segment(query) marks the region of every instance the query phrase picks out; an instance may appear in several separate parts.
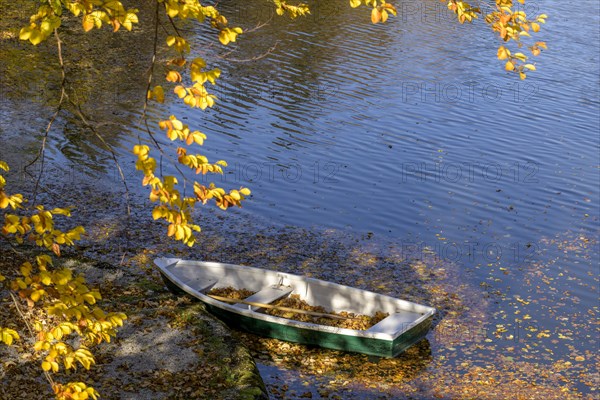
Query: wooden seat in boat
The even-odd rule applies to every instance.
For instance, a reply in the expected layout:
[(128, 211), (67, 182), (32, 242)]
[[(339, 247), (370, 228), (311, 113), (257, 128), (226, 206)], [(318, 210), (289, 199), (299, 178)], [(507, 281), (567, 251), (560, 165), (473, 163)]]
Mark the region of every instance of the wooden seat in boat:
[[(267, 304), (271, 303), (279, 299), (288, 295), (293, 291), (293, 287), (279, 286), (271, 286), (263, 289), (244, 299), (244, 301), (249, 302)], [(257, 306), (253, 306), (245, 304), (240, 303), (235, 305), (235, 307), (246, 308), (256, 311), (262, 307)]]
[(208, 279), (199, 277), (183, 281), (184, 284), (192, 288), (197, 291), (202, 293), (210, 289), (217, 283), (217, 279)]
[(417, 313), (407, 312), (398, 312), (390, 315), (368, 329), (365, 331), (371, 333), (391, 333), (395, 332), (400, 331), (407, 328), (417, 320), (421, 315)]

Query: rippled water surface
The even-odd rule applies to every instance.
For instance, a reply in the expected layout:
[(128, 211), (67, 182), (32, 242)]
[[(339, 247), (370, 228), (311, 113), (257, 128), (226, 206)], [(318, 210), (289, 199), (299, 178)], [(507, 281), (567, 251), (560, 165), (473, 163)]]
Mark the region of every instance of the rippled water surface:
[[(220, 4), (222, 12), (247, 29), (267, 23), (243, 36), (227, 53), (209, 45), (215, 38), (198, 29), (194, 42), (223, 74), (214, 91), (219, 100), (214, 109), (197, 113), (175, 104), (150, 109), (150, 117), (158, 119), (172, 112), (208, 135), (203, 151), (211, 159), (225, 159), (230, 163), (224, 176), (215, 180), (227, 187), (249, 186), (253, 196), (237, 214), (275, 225), (338, 231), (385, 240), (402, 250), (432, 249), (441, 259), (458, 266), (466, 282), (503, 293), (503, 299), (545, 298), (534, 309), (537, 324), (555, 333), (565, 329), (559, 318), (597, 318), (598, 274), (597, 240), (600, 173), (599, 147), (600, 17), (597, 1), (538, 2), (528, 6), (527, 13), (544, 12), (550, 16), (539, 37), (548, 43), (549, 51), (535, 59), (537, 68), (524, 82), (506, 72), (495, 57), (498, 41), (485, 30), (456, 23), (438, 1), (399, 2), (399, 15), (384, 25), (370, 25), (368, 12), (351, 9), (344, 4), (314, 4), (312, 16), (294, 21), (273, 17), (271, 9), (256, 1), (256, 10), (247, 11), (249, 2), (232, 1)], [(52, 111), (53, 91), (60, 79), (51, 73), (53, 48), (42, 45), (34, 56), (26, 55), (26, 44), (2, 44), (1, 138), (6, 147), (0, 155), (22, 165), (38, 150), (36, 140), (13, 141), (41, 134)], [(102, 88), (82, 90), (79, 95), (89, 97), (86, 107), (95, 110), (108, 142), (125, 155), (140, 133), (138, 120), (145, 68), (138, 63), (151, 57), (142, 50), (148, 39), (139, 33), (129, 55), (119, 59), (120, 39), (114, 39), (100, 61), (82, 61), (73, 68), (81, 82), (97, 77)], [(82, 175), (97, 176), (95, 171), (104, 171), (98, 185), (118, 183), (110, 158), (97, 140), (74, 119), (60, 118), (48, 144), (48, 158), (58, 166), (81, 162), (88, 166)], [(582, 335), (577, 352), (597, 349), (597, 329), (588, 326), (574, 335)], [(556, 357), (537, 360), (551, 363), (574, 354), (572, 348), (557, 345)], [(537, 290), (525, 277), (553, 281)], [(130, 163), (123, 164), (132, 188), (137, 184)], [(116, 83), (100, 72), (106, 67), (116, 68)], [(558, 313), (548, 305), (550, 301), (565, 301)], [(14, 62), (20, 56), (29, 57), (27, 65)], [(22, 94), (29, 91), (37, 92), (32, 101)], [(589, 385), (578, 384), (577, 388), (589, 394)], [(568, 246), (581, 246), (581, 253)]]

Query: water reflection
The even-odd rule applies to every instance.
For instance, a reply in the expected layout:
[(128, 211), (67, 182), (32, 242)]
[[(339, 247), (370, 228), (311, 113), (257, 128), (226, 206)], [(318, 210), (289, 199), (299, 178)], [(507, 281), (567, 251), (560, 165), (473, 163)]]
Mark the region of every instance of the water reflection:
[[(411, 381), (424, 372), (432, 361), (432, 355), (429, 342), (425, 339), (394, 359), (390, 359), (330, 351), (318, 350), (308, 347), (291, 345), (273, 340), (269, 341), (244, 333), (243, 339), (249, 346), (255, 358), (261, 375), (267, 381), (270, 394), (276, 398), (304, 398), (311, 394), (313, 398), (335, 398), (340, 395), (344, 398), (365, 399), (373, 398), (374, 390), (365, 390), (365, 386), (377, 384), (386, 387), (385, 398), (400, 398), (402, 391), (386, 386), (394, 383)], [(305, 385), (306, 379), (310, 379), (311, 385)]]
[[(106, 171), (113, 167), (107, 146), (124, 155), (122, 138), (136, 134), (135, 117), (139, 115), (143, 103), (146, 79), (144, 74), (151, 56), (151, 38), (142, 30), (128, 34), (121, 33), (113, 35), (105, 31), (93, 31), (87, 34), (73, 31), (67, 22), (62, 37), (67, 80), (65, 90), (72, 104), (66, 102), (50, 133), (47, 148), (47, 160), (56, 167), (61, 166), (67, 169), (74, 165), (83, 166), (82, 171)], [(0, 127), (3, 144), (3, 156), (14, 164), (21, 166), (34, 159), (50, 118), (58, 105), (61, 77), (53, 37), (46, 43), (34, 47), (15, 38), (11, 40), (0, 40), (0, 49), (2, 56), (0, 63), (0, 112), (4, 120), (11, 121), (11, 126), (4, 125)], [(0, 23), (0, 30), (15, 31), (28, 19), (28, 7), (22, 6), (9, 8), (4, 2), (0, 4), (6, 17)], [(88, 121), (105, 140), (105, 145), (79, 117), (79, 112), (84, 113)], [(148, 5), (141, 9), (141, 18), (148, 18)], [(132, 51), (122, 51), (128, 47)]]

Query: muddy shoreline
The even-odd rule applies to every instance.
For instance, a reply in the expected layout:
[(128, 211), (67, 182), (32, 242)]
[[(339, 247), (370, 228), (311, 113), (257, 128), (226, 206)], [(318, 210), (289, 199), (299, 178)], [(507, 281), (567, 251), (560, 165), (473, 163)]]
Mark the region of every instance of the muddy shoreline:
[[(166, 335), (174, 329), (184, 329), (172, 337), (164, 337), (161, 343), (172, 342), (171, 353), (193, 351), (200, 372), (212, 368), (210, 375), (219, 378), (194, 381), (193, 376), (164, 368), (169, 379), (158, 380), (163, 384), (186, 391), (187, 382), (196, 382), (184, 393), (189, 398), (203, 398), (207, 392), (216, 398), (243, 398), (235, 387), (241, 385), (249, 390), (244, 396), (264, 396), (262, 382), (255, 373), (257, 364), (272, 398), (307, 398), (369, 399), (374, 396), (384, 399), (436, 397), (501, 399), (508, 389), (516, 392), (515, 398), (582, 398), (573, 386), (577, 364), (555, 364), (556, 372), (541, 380), (534, 363), (518, 358), (513, 349), (518, 342), (504, 334), (498, 335), (492, 316), (492, 304), (502, 300), (485, 288), (470, 285), (458, 266), (438, 258), (432, 253), (408, 254), (386, 239), (348, 232), (271, 226), (234, 211), (225, 214), (204, 206), (201, 221), (203, 230), (194, 249), (177, 244), (166, 237), (165, 227), (151, 220), (149, 206), (142, 196), (132, 197), (132, 214), (126, 215), (122, 192), (94, 189), (83, 181), (67, 188), (63, 181), (59, 186), (45, 185), (39, 199), (51, 206), (76, 204), (72, 219), (63, 221), (67, 227), (83, 223), (88, 233), (75, 249), (63, 250), (63, 258), (97, 284), (110, 306), (130, 314), (122, 341), (138, 349), (137, 361), (119, 368), (120, 374), (132, 380), (128, 383), (94, 378), (106, 390), (105, 398), (125, 398), (136, 390), (152, 390), (133, 382), (159, 379), (154, 375), (134, 370), (133, 364), (151, 365), (158, 358), (149, 349), (158, 347), (145, 336), (136, 337), (138, 330), (151, 333), (149, 337)], [(334, 281), (384, 293), (436, 307), (438, 311), (434, 327), (428, 338), (396, 359), (384, 359), (307, 347), (230, 331), (187, 300), (174, 298), (166, 289), (152, 263), (153, 258), (167, 255), (265, 267)], [(37, 370), (30, 366), (28, 370), (13, 370), (21, 375), (36, 374)], [(111, 397), (114, 388), (125, 388), (130, 391)], [(216, 368), (212, 360), (228, 360)], [(592, 372), (583, 382), (594, 384)], [(32, 385), (39, 375), (28, 376)], [(119, 358), (103, 354), (107, 361)], [(236, 364), (245, 372), (235, 373)], [(110, 370), (107, 365), (98, 375)]]

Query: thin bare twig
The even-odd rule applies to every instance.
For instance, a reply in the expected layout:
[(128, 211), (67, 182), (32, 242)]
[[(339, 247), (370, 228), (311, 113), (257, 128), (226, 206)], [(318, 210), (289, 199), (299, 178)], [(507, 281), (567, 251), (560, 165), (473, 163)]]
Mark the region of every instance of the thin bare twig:
[(17, 310), (22, 319), (25, 323), (30, 335), (32, 339), (35, 339), (35, 335), (27, 319), (21, 309), (20, 308), (20, 304), (19, 306), (18, 301), (12, 292), (10, 292), (10, 295)]
[(218, 57), (225, 60), (229, 62), (233, 62), (242, 63), (255, 61), (261, 59), (265, 57), (274, 51), (275, 51), (280, 41), (276, 41), (276, 43), (264, 53), (260, 55), (251, 58), (245, 59), (241, 59), (229, 58), (228, 55), (233, 53), (236, 50), (233, 50), (223, 55)]
[[(276, 43), (264, 53), (258, 56), (253, 57), (248, 59), (236, 59), (228, 58), (228, 56), (236, 51), (236, 49), (233, 49), (223, 55), (216, 57), (226, 60), (226, 61), (242, 63), (247, 62), (255, 61), (265, 57), (269, 54), (275, 50), (280, 41), (276, 41)], [(266, 22), (260, 22), (253, 28), (243, 32), (245, 34), (251, 33), (261, 29), (269, 24), (273, 17), (272, 15)]]
[(127, 211), (127, 215), (131, 215), (129, 191), (125, 176), (118, 160), (116, 153), (112, 147), (108, 144), (104, 138), (88, 120), (81, 109), (80, 105), (79, 105), (71, 101), (69, 102), (75, 107), (76, 113), (85, 126), (89, 128), (99, 140), (103, 143), (105, 147), (110, 153), (119, 173), (120, 177), (125, 189), (125, 195)]
[(55, 112), (51, 118), (46, 128), (38, 154), (29, 164), (24, 167), (25, 171), (39, 159), (41, 158), (40, 169), (35, 185), (32, 198), (33, 203), (35, 203), (45, 163), (45, 149), (47, 138), (55, 120), (62, 109), (63, 102), (65, 98), (68, 98), (65, 88), (66, 84), (66, 73), (62, 55), (62, 42), (58, 34), (58, 30), (55, 28), (54, 33), (57, 43), (58, 57), (61, 70), (61, 93), (59, 103)]
[(181, 37), (179, 30), (175, 24), (173, 19), (171, 18), (173, 17), (168, 16), (168, 18), (171, 24), (177, 35), (177, 36)]
[(268, 20), (264, 22), (260, 22), (253, 28), (249, 30), (243, 32), (244, 34), (251, 33), (260, 29), (261, 29), (269, 24), (273, 18), (273, 15), (271, 15)]
[[(158, 28), (160, 24), (159, 21), (159, 4), (157, 1), (155, 11), (155, 25), (154, 34), (153, 53), (151, 63), (148, 74), (148, 79), (147, 83), (146, 94), (150, 92), (151, 87), (153, 79), (153, 75), (156, 62), (158, 43)], [(142, 112), (140, 120), (144, 122), (145, 129), (149, 136), (152, 140), (162, 154), (162, 149), (159, 143), (153, 135), (148, 124), (148, 120), (147, 115), (149, 100), (147, 95), (146, 95)], [(138, 134), (138, 140), (141, 144), (141, 139)]]
[(131, 215), (128, 186), (122, 169), (118, 161), (116, 154), (111, 146), (107, 143), (103, 137), (88, 120), (82, 111), (80, 106), (71, 100), (66, 91), (66, 71), (62, 51), (62, 42), (56, 28), (54, 32), (57, 44), (57, 50), (60, 68), (61, 68), (61, 93), (58, 106), (55, 112), (51, 118), (46, 128), (38, 154), (33, 161), (24, 167), (25, 172), (27, 172), (27, 168), (34, 164), (39, 159), (41, 158), (40, 169), (33, 192), (32, 201), (35, 204), (45, 163), (45, 149), (48, 136), (51, 129), (63, 106), (65, 99), (76, 109), (76, 113), (81, 120), (98, 138), (104, 145), (111, 154), (119, 173), (125, 189), (125, 193), (127, 209), (127, 214)]
[(15, 245), (10, 239), (9, 241), (9, 237), (5, 235), (0, 235), (0, 239), (2, 239), (4, 243), (6, 243), (15, 254), (23, 259), (25, 259), (25, 256), (23, 252), (19, 251), (17, 247)]
[[(17, 310), (19, 314), (24, 322), (25, 323), (30, 335), (31, 338), (34, 342), (36, 339), (36, 337), (27, 319), (21, 310), (17, 300), (13, 293), (11, 291), (10, 295)], [(54, 388), (55, 384), (54, 380), (52, 378), (48, 372), (49, 371), (43, 371), (44, 375), (48, 381), (52, 388)]]
[[(18, 302), (18, 301), (12, 292), (10, 294), (16, 309), (24, 322), (29, 332), (31, 340), (32, 339), (35, 343), (36, 339), (36, 336), (31, 327), (27, 318), (22, 311)], [(55, 384), (55, 383), (48, 371), (43, 371), (44, 375), (48, 381), (52, 388), (54, 388)]]
[[(158, 50), (158, 31), (159, 25), (165, 29), (160, 22), (159, 13), (159, 4), (157, 1), (157, 6), (155, 10), (155, 25), (154, 34), (153, 53), (151, 63), (148, 74), (146, 93), (149, 93), (152, 85), (154, 72)], [(147, 111), (148, 111), (149, 100), (148, 96), (145, 97), (142, 115), (139, 117), (144, 121), (145, 130), (159, 152), (160, 154), (160, 159), (159, 164), (162, 175), (163, 156), (171, 161), (173, 159), (167, 155), (158, 141), (155, 137), (150, 128), (148, 121)], [(178, 172), (180, 173), (183, 178), (184, 186), (184, 195), (185, 193), (185, 189), (186, 181), (184, 173), (177, 165), (174, 161), (173, 164)], [(178, 31), (173, 21), (169, 16), (169, 19), (175, 30), (178, 34)], [(138, 140), (141, 144), (141, 139), (138, 135)]]

